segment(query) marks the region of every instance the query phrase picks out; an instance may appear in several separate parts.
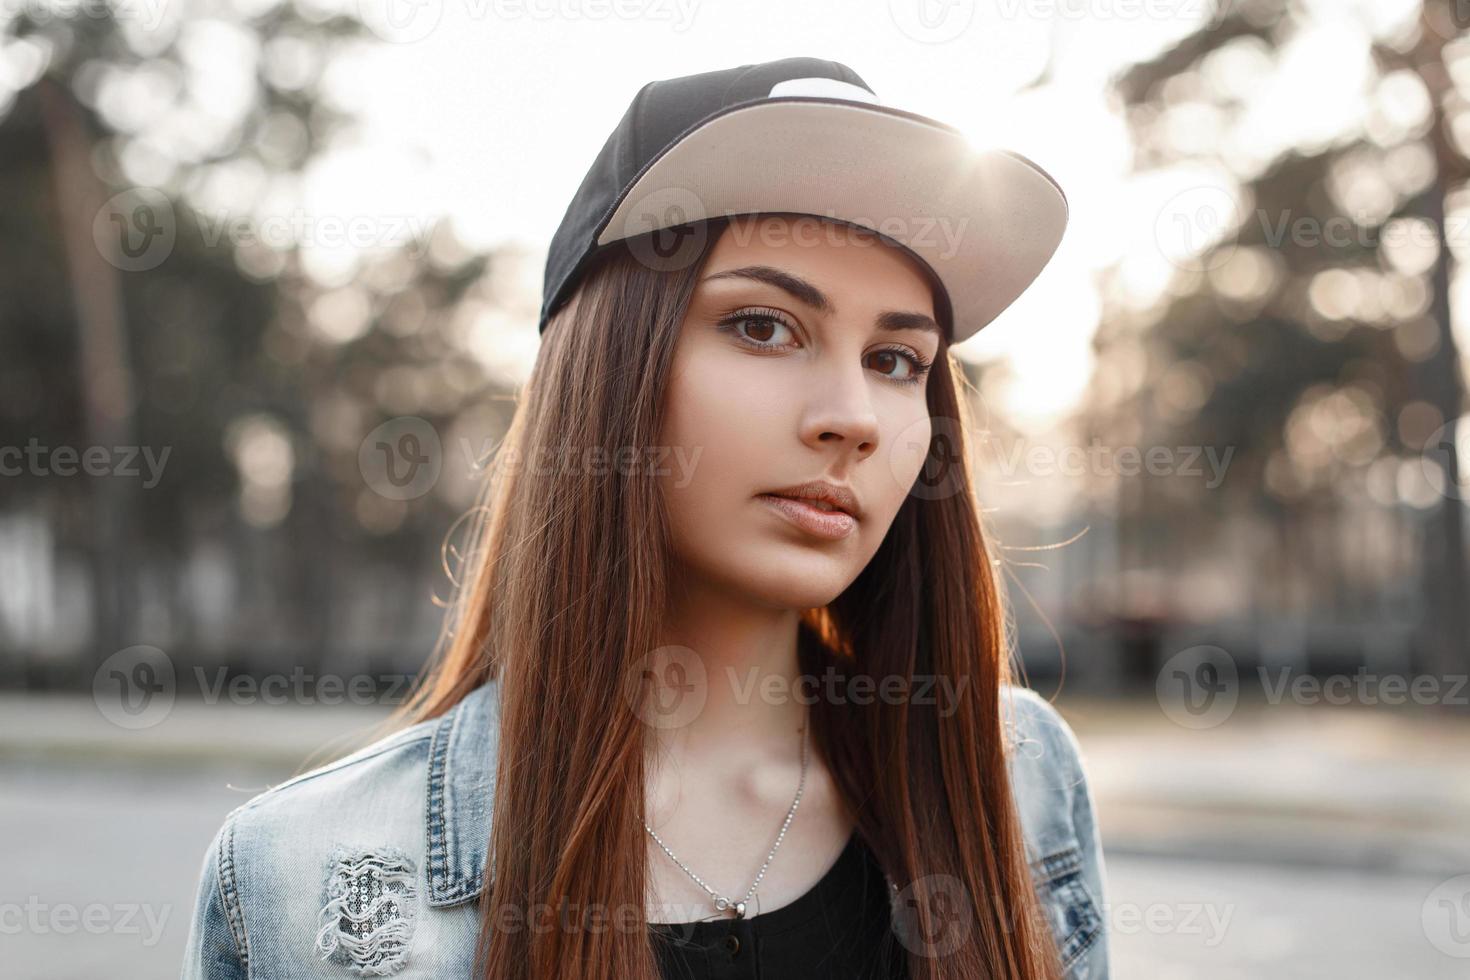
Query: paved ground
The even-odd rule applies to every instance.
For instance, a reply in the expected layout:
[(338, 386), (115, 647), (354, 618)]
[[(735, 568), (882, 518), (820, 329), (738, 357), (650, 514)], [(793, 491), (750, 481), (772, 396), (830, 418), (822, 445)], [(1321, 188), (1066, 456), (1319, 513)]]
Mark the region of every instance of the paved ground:
[(1470, 960), (1447, 956), (1427, 941), (1421, 918), (1425, 898), (1442, 879), (1440, 875), (1392, 874), (1249, 861), (1219, 862), (1193, 860), (1186, 857), (1147, 858), (1115, 854), (1109, 861), (1114, 976), (1120, 980), (1405, 980), (1462, 980), (1470, 975)]
[[(1442, 884), (1470, 871), (1470, 721), (1412, 713), (1276, 708), (1260, 713), (1242, 709), (1225, 724), (1205, 732), (1180, 729), (1148, 704), (1065, 702), (1062, 708), (1081, 737), (1103, 827), (1116, 978), (1208, 978), (1470, 978), (1470, 898)], [(176, 705), (159, 725), (127, 732), (101, 718), (89, 699), (0, 697), (0, 839), (6, 842), (0, 888), (0, 975), (18, 980), (176, 977), (204, 847), (227, 810), (294, 771), (309, 751), (331, 748), (334, 735), (367, 731), (382, 710), (358, 706)], [(99, 904), (91, 931), (56, 916)]]

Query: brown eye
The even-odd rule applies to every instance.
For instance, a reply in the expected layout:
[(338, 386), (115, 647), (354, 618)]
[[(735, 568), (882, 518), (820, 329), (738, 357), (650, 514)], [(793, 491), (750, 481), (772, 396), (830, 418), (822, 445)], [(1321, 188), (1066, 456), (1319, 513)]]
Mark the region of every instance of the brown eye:
[(753, 326), (747, 328), (746, 333), (751, 339), (763, 342), (770, 341), (775, 332), (776, 323), (768, 317), (745, 317), (739, 323)]
[[(929, 370), (930, 364), (921, 357), (906, 350), (891, 348), (885, 348), (873, 352), (869, 355), (872, 360), (870, 366), (895, 382), (902, 384), (917, 384)], [(896, 365), (904, 369), (897, 372), (891, 371)]]
[(761, 310), (740, 311), (723, 319), (719, 325), (720, 329), (731, 334), (741, 343), (753, 349), (763, 350), (788, 347), (790, 342), (774, 341), (774, 337), (784, 330), (795, 336), (794, 328), (773, 312)]

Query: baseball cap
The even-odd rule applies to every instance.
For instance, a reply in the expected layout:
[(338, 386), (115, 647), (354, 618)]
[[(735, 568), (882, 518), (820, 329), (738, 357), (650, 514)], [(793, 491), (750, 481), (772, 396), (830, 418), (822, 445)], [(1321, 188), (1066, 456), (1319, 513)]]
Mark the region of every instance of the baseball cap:
[[(963, 341), (992, 321), (1030, 285), (1056, 251), (1069, 217), (1066, 196), (1056, 181), (1037, 164), (1013, 151), (975, 147), (959, 129), (925, 116), (883, 104), (858, 74), (838, 61), (795, 57), (649, 82), (638, 91), (579, 186), (551, 242), (546, 264), (539, 331), (570, 297), (597, 252), (621, 240), (640, 243), (639, 260), (672, 266), (693, 252), (704, 218), (764, 213), (797, 213), (829, 218), (882, 235), (909, 250), (934, 278), (941, 323), (947, 311), (953, 324), (952, 343)], [(659, 235), (640, 237), (662, 229), (680, 229), (672, 247)]]

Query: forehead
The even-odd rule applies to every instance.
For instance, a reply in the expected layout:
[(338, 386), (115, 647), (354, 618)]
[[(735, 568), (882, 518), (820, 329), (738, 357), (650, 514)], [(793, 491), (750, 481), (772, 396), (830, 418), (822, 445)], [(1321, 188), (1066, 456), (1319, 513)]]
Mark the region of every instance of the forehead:
[(732, 217), (720, 234), (709, 255), (704, 269), (706, 275), (747, 265), (771, 265), (805, 278), (830, 295), (839, 310), (850, 304), (910, 310), (934, 315), (932, 286), (921, 262), (900, 246), (863, 227), (811, 215), (787, 214), (761, 214)]

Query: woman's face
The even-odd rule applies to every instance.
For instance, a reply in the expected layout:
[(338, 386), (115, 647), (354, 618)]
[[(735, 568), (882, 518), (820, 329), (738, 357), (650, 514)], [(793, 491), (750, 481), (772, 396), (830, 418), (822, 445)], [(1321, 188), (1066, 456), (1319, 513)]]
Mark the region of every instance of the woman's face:
[[(851, 583), (876, 552), (922, 466), (932, 431), (924, 392), (941, 342), (928, 281), (908, 253), (860, 230), (812, 216), (762, 215), (733, 219), (714, 246), (701, 273), (677, 342), (664, 416), (662, 442), (689, 464), (672, 468), (665, 487), (679, 572), (772, 606), (796, 609), (826, 605)], [(808, 513), (804, 505), (770, 498), (769, 493), (813, 480), (849, 489), (856, 501), (856, 518)]]

